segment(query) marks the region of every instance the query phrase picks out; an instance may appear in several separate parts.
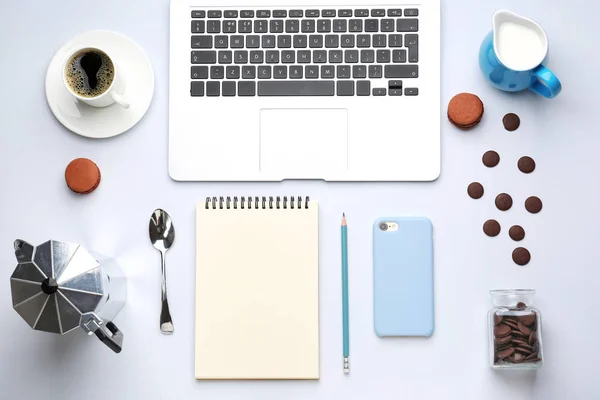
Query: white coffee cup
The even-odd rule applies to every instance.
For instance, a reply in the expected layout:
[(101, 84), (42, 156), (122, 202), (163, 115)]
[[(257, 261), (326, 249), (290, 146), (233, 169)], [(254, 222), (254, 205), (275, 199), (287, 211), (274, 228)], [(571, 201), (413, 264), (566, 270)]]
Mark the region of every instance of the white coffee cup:
[[(81, 47), (70, 51), (63, 64), (62, 73), (63, 82), (67, 90), (77, 99), (93, 107), (105, 107), (116, 103), (125, 108), (129, 108), (130, 104), (123, 96), (125, 86), (125, 82), (121, 72), (116, 63), (105, 51), (94, 47)], [(113, 70), (113, 79), (109, 86), (101, 93), (96, 96), (92, 97), (83, 96), (75, 92), (69, 83), (67, 77), (67, 69), (73, 57), (84, 52), (94, 52), (103, 54), (112, 62)]]

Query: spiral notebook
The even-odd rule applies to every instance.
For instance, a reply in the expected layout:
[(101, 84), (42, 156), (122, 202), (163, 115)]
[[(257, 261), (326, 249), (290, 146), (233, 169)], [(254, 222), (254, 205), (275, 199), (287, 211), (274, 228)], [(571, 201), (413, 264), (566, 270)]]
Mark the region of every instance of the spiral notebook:
[(217, 199), (209, 198), (197, 205), (196, 226), (196, 290), (195, 375), (198, 380), (246, 379), (319, 379), (318, 238), (318, 204), (307, 198), (230, 197)]

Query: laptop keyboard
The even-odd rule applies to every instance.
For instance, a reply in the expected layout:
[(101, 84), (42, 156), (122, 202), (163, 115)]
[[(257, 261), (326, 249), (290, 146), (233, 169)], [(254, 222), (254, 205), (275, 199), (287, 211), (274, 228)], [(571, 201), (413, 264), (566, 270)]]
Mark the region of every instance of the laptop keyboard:
[(253, 9), (191, 10), (191, 96), (417, 96), (419, 92), (413, 80), (419, 76), (419, 10), (415, 8), (362, 8), (358, 9), (293, 9), (289, 10)]

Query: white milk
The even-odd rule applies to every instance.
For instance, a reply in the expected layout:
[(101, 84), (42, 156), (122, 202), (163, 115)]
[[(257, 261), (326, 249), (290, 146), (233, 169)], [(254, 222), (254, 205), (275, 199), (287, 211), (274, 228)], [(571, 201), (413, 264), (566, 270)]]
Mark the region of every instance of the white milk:
[(500, 11), (495, 15), (494, 22), (494, 46), (499, 59), (507, 67), (514, 70), (526, 70), (531, 69), (539, 65), (545, 58), (547, 51), (548, 42), (545, 34), (541, 27), (531, 20), (527, 19), (506, 11)]

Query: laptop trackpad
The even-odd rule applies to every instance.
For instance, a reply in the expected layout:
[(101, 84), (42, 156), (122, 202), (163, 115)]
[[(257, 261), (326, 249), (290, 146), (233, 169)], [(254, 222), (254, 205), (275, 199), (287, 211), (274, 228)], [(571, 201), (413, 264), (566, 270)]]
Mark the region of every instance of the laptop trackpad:
[(260, 172), (267, 172), (285, 179), (325, 179), (331, 174), (347, 170), (348, 162), (347, 109), (262, 109), (260, 117)]

